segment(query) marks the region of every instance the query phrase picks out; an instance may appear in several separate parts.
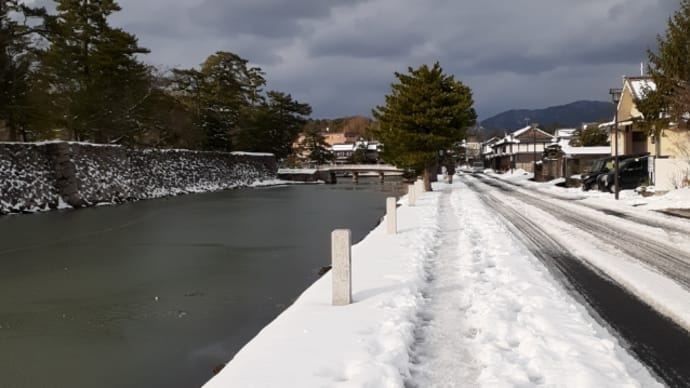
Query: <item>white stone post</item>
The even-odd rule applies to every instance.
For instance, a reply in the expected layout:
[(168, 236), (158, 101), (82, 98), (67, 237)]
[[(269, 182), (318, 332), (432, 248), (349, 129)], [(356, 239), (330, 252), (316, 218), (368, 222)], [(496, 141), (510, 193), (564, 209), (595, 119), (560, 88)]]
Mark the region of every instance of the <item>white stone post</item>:
[(388, 197), (386, 202), (387, 216), (387, 234), (397, 234), (397, 199), (394, 197)]
[(419, 180), (415, 181), (415, 186), (417, 194), (421, 194), (420, 195), (424, 192), (424, 185), (423, 181)]
[(408, 188), (408, 206), (415, 206), (416, 200), (416, 189), (415, 185), (409, 185)]
[(332, 294), (332, 304), (337, 306), (352, 304), (351, 256), (351, 231), (348, 229), (336, 229), (331, 233), (332, 253), (332, 279), (333, 283)]

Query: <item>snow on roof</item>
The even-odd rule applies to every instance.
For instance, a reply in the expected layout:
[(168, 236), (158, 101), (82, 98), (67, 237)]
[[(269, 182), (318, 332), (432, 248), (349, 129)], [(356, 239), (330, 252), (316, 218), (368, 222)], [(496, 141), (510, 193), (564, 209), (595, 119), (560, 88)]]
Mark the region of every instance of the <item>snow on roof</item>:
[(233, 155), (240, 156), (273, 156), (275, 155), (271, 153), (251, 152), (239, 151), (235, 151), (230, 153)]
[(58, 144), (62, 143), (80, 145), (90, 146), (97, 147), (122, 147), (122, 145), (116, 144), (111, 144), (97, 143), (76, 141), (54, 140), (44, 140), (46, 141), (28, 142), (0, 141), (0, 144), (5, 145), (30, 145), (39, 146), (51, 144)]
[(649, 77), (627, 77), (626, 80), (628, 84), (635, 99), (643, 99), (649, 91), (653, 91), (656, 90), (656, 85), (654, 81)]
[(569, 138), (574, 136), (577, 129), (573, 128), (563, 128), (561, 129), (556, 129), (554, 136), (555, 136), (559, 138), (564, 138), (568, 137)]
[(313, 174), (319, 170), (315, 169), (294, 168), (281, 168), (279, 169), (278, 170), (278, 174)]
[[(533, 127), (529, 126), (517, 130), (502, 137), (498, 140), (492, 143), (493, 138), (483, 144), (490, 147), (499, 146), (505, 144), (517, 144), (521, 142), (517, 137), (525, 133)], [(553, 137), (554, 136), (538, 128), (536, 128), (537, 132)], [(576, 131), (573, 128), (572, 131)]]
[[(532, 128), (532, 126), (529, 126), (522, 128), (515, 131), (509, 134), (510, 135), (514, 138), (520, 136), (528, 131)], [(553, 136), (553, 135), (540, 129), (537, 127), (535, 127), (536, 131), (545, 135), (549, 136)]]
[(516, 144), (520, 143), (519, 139), (514, 139), (516, 138), (509, 136), (507, 136), (498, 141), (493, 144), (495, 146), (503, 145), (504, 144), (508, 144), (513, 143), (511, 144)]
[(481, 143), (483, 145), (489, 146), (495, 143), (500, 140), (500, 138), (496, 136), (493, 137)]
[(519, 129), (513, 132), (512, 131), (512, 136), (516, 137), (528, 131), (531, 127), (532, 126), (526, 126), (526, 127)]
[(335, 151), (354, 151), (355, 147), (355, 144), (351, 143), (349, 144), (335, 144), (332, 146), (332, 150)]
[(611, 155), (611, 146), (603, 146), (581, 147), (574, 147), (568, 146), (566, 147), (562, 147), (562, 151), (568, 156), (577, 155), (599, 155), (597, 154), (606, 155)]
[(611, 154), (611, 146), (599, 146), (577, 147), (569, 145), (570, 139), (561, 139), (557, 144), (560, 146), (561, 150), (566, 156), (583, 155), (607, 155)]

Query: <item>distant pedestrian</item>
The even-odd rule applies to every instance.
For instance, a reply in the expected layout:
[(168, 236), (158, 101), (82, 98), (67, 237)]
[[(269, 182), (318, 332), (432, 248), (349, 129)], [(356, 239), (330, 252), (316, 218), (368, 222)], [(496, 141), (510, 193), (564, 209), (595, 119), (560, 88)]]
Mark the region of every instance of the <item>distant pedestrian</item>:
[(456, 168), (455, 163), (451, 162), (447, 164), (446, 169), (447, 175), (448, 173), (448, 183), (451, 184), (452, 184), (453, 180), (453, 177), (456, 172)]

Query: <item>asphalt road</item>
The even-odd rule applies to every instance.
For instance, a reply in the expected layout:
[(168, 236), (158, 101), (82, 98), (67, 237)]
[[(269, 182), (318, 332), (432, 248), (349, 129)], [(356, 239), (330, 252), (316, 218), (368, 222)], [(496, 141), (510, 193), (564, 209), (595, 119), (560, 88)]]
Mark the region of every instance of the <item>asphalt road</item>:
[(614, 280), (563, 245), (553, 232), (554, 227), (540, 219), (538, 223), (512, 205), (518, 203), (539, 209), (552, 216), (555, 222), (566, 222), (590, 236), (584, 243), (595, 241), (612, 247), (633, 260), (637, 260), (690, 290), (690, 252), (669, 242), (654, 238), (625, 227), (624, 222), (641, 223), (659, 229), (665, 229), (673, 234), (675, 238), (688, 238), (687, 228), (669, 223), (648, 220), (635, 216), (598, 209), (603, 216), (594, 218), (577, 208), (578, 204), (537, 193), (523, 190), (480, 174), (463, 176), (461, 180), (480, 195), (483, 201), (503, 218), (513, 232), (522, 237), (526, 245), (565, 286), (575, 297), (583, 302), (593, 316), (612, 331), (632, 353), (670, 387), (687, 387), (690, 381), (690, 360), (687, 349), (690, 349), (690, 332), (659, 312), (627, 290)]

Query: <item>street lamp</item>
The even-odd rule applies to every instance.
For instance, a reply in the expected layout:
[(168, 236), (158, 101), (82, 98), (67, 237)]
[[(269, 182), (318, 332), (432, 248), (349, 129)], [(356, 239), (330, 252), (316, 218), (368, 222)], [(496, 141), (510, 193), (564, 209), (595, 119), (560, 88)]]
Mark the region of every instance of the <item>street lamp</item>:
[(614, 195), (616, 200), (620, 199), (619, 198), (619, 168), (618, 153), (619, 155), (618, 146), (618, 104), (620, 100), (622, 92), (622, 89), (618, 88), (610, 88), (609, 93), (615, 106), (614, 123), (614, 137), (615, 135), (614, 144)]
[(510, 166), (511, 174), (514, 174), (515, 164), (515, 154), (513, 148), (513, 136), (511, 132), (508, 136), (508, 138), (510, 146)]
[(533, 172), (534, 178), (533, 178), (536, 182), (536, 172), (537, 160), (537, 156), (536, 145), (537, 147), (536, 138), (536, 132), (537, 126), (536, 122), (531, 124), (533, 136)]
[(468, 165), (468, 156), (467, 145), (467, 141), (468, 140), (464, 139), (462, 141), (462, 147), (464, 150), (465, 161), (465, 165)]

